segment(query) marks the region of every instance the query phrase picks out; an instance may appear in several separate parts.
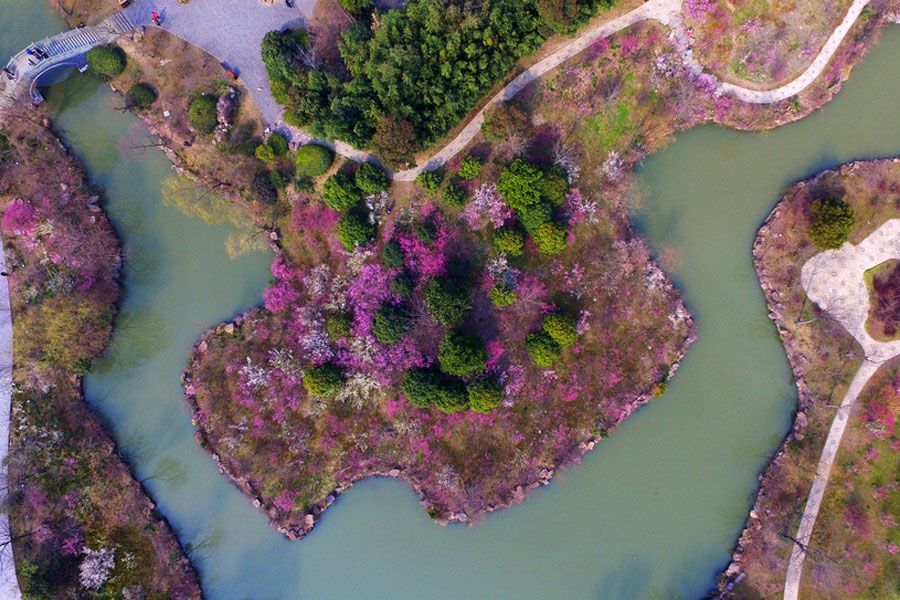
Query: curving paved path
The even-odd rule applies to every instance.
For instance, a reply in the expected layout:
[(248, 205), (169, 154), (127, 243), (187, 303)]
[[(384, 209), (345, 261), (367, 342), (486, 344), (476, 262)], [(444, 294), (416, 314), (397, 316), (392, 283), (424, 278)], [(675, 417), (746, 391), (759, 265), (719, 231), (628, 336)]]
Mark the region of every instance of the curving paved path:
[[(9, 433), (11, 402), (13, 343), (9, 290), (7, 278), (0, 276), (0, 476), (3, 485), (7, 485), (7, 471), (6, 462), (9, 446)], [(0, 598), (11, 600), (21, 600), (21, 595), (16, 575), (12, 543), (8, 543), (0, 549)], [(9, 517), (5, 511), (0, 516), (0, 536), (11, 536)], [(0, 271), (6, 272), (5, 255), (0, 241)]]
[(807, 87), (820, 75), (863, 10), (868, 4), (870, 0), (854, 0), (844, 19), (833, 32), (826, 42), (818, 55), (802, 74), (795, 79), (773, 90), (761, 91), (750, 90), (730, 83), (722, 83), (719, 88), (721, 93), (729, 94), (745, 102), (761, 104), (777, 102), (795, 95)]
[[(271, 6), (245, 0), (194, 0), (186, 4), (173, 0), (136, 0), (123, 12), (134, 25), (150, 25), (152, 10), (162, 15), (162, 28), (206, 51), (237, 72), (253, 97), (265, 122), (273, 129), (284, 132), (294, 143), (305, 143), (313, 139), (308, 133), (285, 124), (282, 118), (283, 110), (274, 100), (259, 50), (262, 38), (268, 31), (302, 25), (312, 14), (316, 0), (297, 0), (293, 8), (278, 0)], [(682, 0), (649, 0), (637, 8), (617, 18), (583, 30), (570, 42), (527, 69), (489, 100), (485, 108), (510, 99), (530, 83), (599, 40), (612, 35), (642, 20), (654, 19), (673, 28), (677, 35), (677, 46), (683, 50), (688, 46), (681, 9)], [(870, 0), (854, 0), (850, 9), (811, 64), (798, 78), (773, 90), (757, 91), (726, 83), (718, 84), (718, 93), (730, 94), (745, 102), (768, 103), (784, 100), (800, 92), (820, 75), (851, 27)], [(411, 181), (421, 172), (438, 168), (466, 146), (478, 133), (484, 118), (484, 107), (465, 126), (455, 138), (420, 165), (394, 174), (394, 180)], [(329, 145), (342, 155), (353, 160), (381, 163), (378, 157), (338, 141)], [(696, 75), (704, 68), (692, 57), (684, 57), (688, 67)]]
[(882, 363), (900, 354), (900, 341), (880, 342), (873, 339), (865, 329), (870, 307), (869, 294), (864, 279), (864, 272), (889, 259), (900, 259), (900, 218), (887, 221), (858, 245), (847, 243), (839, 250), (820, 252), (804, 264), (801, 273), (801, 284), (811, 299), (844, 327), (859, 343), (865, 354), (865, 358), (844, 396), (833, 421), (822, 452), (796, 537), (799, 543), (794, 545), (789, 561), (785, 585), (784, 600), (797, 600), (806, 553), (804, 549), (809, 543), (834, 461), (854, 403), (870, 378), (875, 374)]

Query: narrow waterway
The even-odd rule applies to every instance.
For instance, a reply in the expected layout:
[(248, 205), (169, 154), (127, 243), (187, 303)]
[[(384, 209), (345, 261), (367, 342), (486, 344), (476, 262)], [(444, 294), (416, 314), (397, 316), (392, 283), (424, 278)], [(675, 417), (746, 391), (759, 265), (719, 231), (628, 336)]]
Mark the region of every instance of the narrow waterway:
[[(745, 134), (708, 126), (688, 132), (641, 167), (649, 195), (636, 223), (656, 247), (669, 249), (680, 262), (675, 277), (698, 321), (699, 336), (664, 397), (639, 412), (575, 468), (570, 469), (518, 507), (490, 515), (479, 527), (433, 525), (403, 483), (369, 479), (344, 496), (305, 541), (289, 543), (267, 526), (264, 517), (232, 487), (194, 441), (178, 379), (192, 342), (210, 325), (258, 302), (268, 276), (269, 254), (257, 253), (232, 261), (224, 254), (225, 227), (210, 227), (161, 204), (160, 184), (172, 171), (160, 152), (122, 150), (140, 143), (142, 128), (132, 116), (112, 110), (122, 102), (99, 84), (79, 75), (46, 90), (64, 137), (82, 159), (93, 180), (107, 189), (107, 208), (125, 244), (127, 258), (121, 314), (112, 348), (87, 379), (88, 399), (110, 423), (116, 438), (132, 453), (140, 477), (151, 476), (161, 464), (176, 476), (147, 481), (150, 491), (184, 543), (193, 545), (208, 596), (215, 600), (270, 599), (576, 599), (697, 598), (710, 587), (718, 570), (725, 564), (757, 487), (756, 475), (787, 429), (795, 398), (787, 365), (752, 269), (750, 249), (755, 230), (787, 185), (826, 167), (859, 158), (900, 154), (900, 27), (888, 32), (831, 105), (802, 122), (767, 133)], [(25, 42), (60, 29), (41, 0), (0, 0), (0, 22), (16, 21), (20, 28), (0, 35), (0, 52), (11, 54)]]

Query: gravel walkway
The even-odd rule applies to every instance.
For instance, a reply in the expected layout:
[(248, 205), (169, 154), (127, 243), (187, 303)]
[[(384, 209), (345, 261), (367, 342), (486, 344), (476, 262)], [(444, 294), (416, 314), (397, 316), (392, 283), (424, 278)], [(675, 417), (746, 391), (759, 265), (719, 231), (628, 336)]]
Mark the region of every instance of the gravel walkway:
[(809, 543), (834, 461), (855, 400), (882, 363), (900, 354), (900, 341), (880, 342), (873, 339), (865, 329), (870, 307), (869, 294), (863, 276), (864, 272), (890, 259), (900, 259), (900, 219), (891, 219), (883, 224), (857, 246), (847, 243), (839, 250), (821, 252), (805, 263), (801, 273), (801, 282), (810, 299), (837, 321), (858, 341), (865, 353), (865, 359), (851, 383), (841, 403), (828, 434), (800, 523), (789, 562), (785, 585), (784, 600), (797, 600), (806, 553), (804, 549)]

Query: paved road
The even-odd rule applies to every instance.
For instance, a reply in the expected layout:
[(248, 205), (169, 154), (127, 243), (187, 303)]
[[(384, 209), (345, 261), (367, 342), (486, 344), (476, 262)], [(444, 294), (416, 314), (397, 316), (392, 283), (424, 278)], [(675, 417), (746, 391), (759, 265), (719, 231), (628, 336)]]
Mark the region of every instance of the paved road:
[(720, 92), (732, 95), (745, 102), (761, 104), (777, 102), (792, 97), (810, 85), (822, 72), (840, 45), (849, 30), (870, 0), (855, 0), (844, 19), (828, 39), (819, 54), (801, 75), (795, 79), (776, 89), (765, 91), (758, 91), (750, 90), (728, 83), (723, 83), (720, 87)]
[[(12, 325), (8, 282), (6, 277), (0, 277), (0, 478), (5, 484), (7, 477), (6, 459), (9, 447), (9, 432), (11, 401), (12, 367), (13, 350), (12, 345)], [(16, 575), (12, 544), (8, 544), (0, 550), (0, 598), (7, 600), (21, 600), (21, 595)], [(0, 514), (0, 535), (8, 535), (10, 531), (8, 514), (4, 512)], [(5, 256), (0, 242), (0, 271), (6, 272)]]
[(784, 600), (797, 600), (806, 552), (802, 549), (809, 544), (833, 464), (854, 403), (866, 384), (883, 362), (900, 354), (900, 341), (884, 343), (874, 340), (864, 328), (869, 314), (869, 294), (863, 276), (865, 271), (889, 259), (900, 259), (900, 219), (891, 219), (881, 226), (858, 245), (847, 243), (839, 250), (821, 252), (805, 263), (801, 273), (801, 282), (811, 300), (841, 324), (861, 345), (866, 357), (851, 383), (834, 418), (822, 452), (796, 537), (799, 544), (794, 545), (789, 561), (785, 585)]

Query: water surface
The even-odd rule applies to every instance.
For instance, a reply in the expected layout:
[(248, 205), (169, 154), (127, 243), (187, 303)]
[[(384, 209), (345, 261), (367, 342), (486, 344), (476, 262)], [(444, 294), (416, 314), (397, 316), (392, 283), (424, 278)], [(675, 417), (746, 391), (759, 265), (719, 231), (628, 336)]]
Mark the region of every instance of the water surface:
[[(59, 112), (58, 123), (95, 181), (107, 189), (107, 209), (124, 241), (128, 259), (121, 316), (112, 348), (87, 380), (87, 393), (125, 447), (133, 451), (139, 476), (148, 477), (163, 463), (176, 462), (183, 477), (148, 480), (151, 493), (184, 542), (195, 546), (206, 591), (212, 600), (267, 599), (577, 599), (698, 598), (724, 566), (756, 492), (756, 476), (788, 428), (795, 398), (786, 361), (753, 272), (750, 251), (754, 232), (786, 186), (825, 167), (856, 159), (900, 154), (900, 29), (892, 28), (831, 105), (799, 123), (766, 133), (745, 134), (707, 126), (686, 133), (640, 168), (649, 195), (636, 223), (655, 247), (672, 249), (682, 264), (674, 276), (698, 322), (699, 334), (665, 396), (637, 413), (575, 468), (567, 471), (520, 506), (490, 515), (476, 528), (459, 525), (441, 528), (430, 521), (403, 483), (368, 479), (343, 497), (302, 542), (286, 542), (222, 475), (194, 441), (178, 379), (191, 344), (208, 326), (258, 302), (268, 276), (269, 255), (260, 253), (232, 261), (223, 253), (224, 227), (210, 227), (160, 203), (160, 184), (172, 171), (160, 152), (120, 152), (141, 134), (134, 118), (111, 109), (122, 102), (86, 77), (75, 77), (46, 91), (49, 103)], [(0, 17), (47, 14), (41, 2), (0, 0)], [(0, 51), (16, 50), (3, 36)]]

